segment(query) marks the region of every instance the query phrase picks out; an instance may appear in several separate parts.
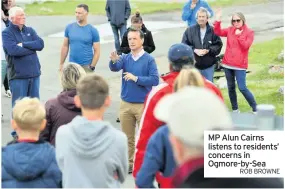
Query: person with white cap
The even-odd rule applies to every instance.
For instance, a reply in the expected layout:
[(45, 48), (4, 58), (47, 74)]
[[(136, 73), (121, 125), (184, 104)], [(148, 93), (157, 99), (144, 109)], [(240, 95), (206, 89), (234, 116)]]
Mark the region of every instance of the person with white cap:
[[(165, 124), (164, 122), (157, 120), (154, 116), (153, 112), (156, 105), (159, 100), (164, 96), (173, 92), (173, 88), (174, 80), (178, 77), (179, 73), (184, 66), (194, 66), (194, 54), (192, 48), (187, 45), (182, 43), (178, 43), (171, 46), (168, 52), (168, 58), (169, 62), (170, 72), (162, 76), (161, 78), (164, 82), (157, 86), (152, 89), (146, 98), (144, 105), (144, 110), (142, 116), (136, 141), (136, 149), (134, 161), (133, 174), (135, 178), (141, 167), (143, 162), (147, 145), (149, 140), (152, 135), (157, 129)], [(218, 96), (223, 100), (221, 92), (213, 83), (203, 78), (204, 80), (205, 87), (211, 90)], [(168, 184), (171, 180), (170, 178), (165, 178), (159, 173), (157, 173), (156, 178), (157, 181), (162, 188), (165, 187), (167, 188)]]
[(204, 131), (219, 130), (229, 130), (233, 129), (233, 124), (230, 113), (224, 103), (211, 91), (205, 88), (191, 86), (187, 86), (175, 93), (163, 97), (158, 103), (154, 111), (156, 118), (166, 123), (170, 130), (169, 138), (178, 167), (175, 172), (172, 182), (172, 187), (175, 188), (279, 188), (283, 187), (282, 180), (278, 178), (204, 178)]

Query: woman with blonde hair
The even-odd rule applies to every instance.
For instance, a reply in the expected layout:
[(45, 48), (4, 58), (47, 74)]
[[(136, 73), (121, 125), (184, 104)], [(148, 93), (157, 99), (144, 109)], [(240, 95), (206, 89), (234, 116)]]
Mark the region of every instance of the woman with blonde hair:
[(235, 81), (236, 79), (238, 87), (240, 91), (243, 95), (252, 109), (253, 113), (256, 113), (256, 108), (257, 104), (255, 100), (254, 96), (246, 86), (246, 71), (248, 67), (248, 58), (249, 50), (253, 42), (254, 38), (254, 31), (247, 27), (245, 17), (242, 13), (238, 12), (233, 14), (231, 20), (231, 26), (223, 29), (221, 27), (221, 19), (222, 15), (220, 9), (216, 14), (216, 20), (214, 24), (214, 33), (219, 36), (223, 37), (227, 37), (227, 44), (225, 53), (221, 65), (224, 69), (228, 87), (228, 93), (232, 107), (233, 112), (239, 113), (236, 90)]
[(174, 83), (173, 89), (174, 87), (174, 92), (175, 92), (182, 88), (186, 86), (193, 86), (204, 87), (205, 85), (205, 83), (203, 77), (197, 69), (193, 68), (183, 68), (180, 72)]
[(47, 124), (45, 129), (41, 134), (41, 138), (49, 142), (53, 145), (55, 145), (55, 137), (57, 130), (59, 127), (68, 123), (75, 117), (78, 115), (81, 115), (81, 109), (75, 106), (74, 101), (74, 97), (76, 94), (76, 86), (80, 78), (86, 75), (85, 70), (79, 65), (74, 63), (70, 63), (65, 65), (65, 66), (60, 74), (60, 79), (63, 90), (58, 96), (47, 101), (45, 105), (46, 113)]
[[(163, 175), (164, 178), (163, 183), (159, 183), (160, 188), (172, 188), (171, 182), (171, 178), (176, 168), (176, 165), (171, 145), (169, 139), (169, 132), (168, 127), (165, 125), (156, 130), (156, 131), (150, 138), (146, 149), (146, 153), (144, 157), (143, 163), (136, 177), (135, 183), (138, 188), (153, 188), (153, 185), (156, 174), (159, 172)], [(195, 68), (186, 67), (181, 70), (179, 74), (175, 80), (173, 88), (175, 93), (186, 86), (191, 86), (204, 87), (205, 85), (204, 79), (200, 72)]]

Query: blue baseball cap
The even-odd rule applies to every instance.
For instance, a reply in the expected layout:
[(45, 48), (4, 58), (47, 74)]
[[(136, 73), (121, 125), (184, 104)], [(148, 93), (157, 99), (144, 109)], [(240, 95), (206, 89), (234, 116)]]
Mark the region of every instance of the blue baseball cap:
[(185, 44), (182, 43), (178, 43), (171, 46), (168, 52), (168, 58), (170, 62), (173, 66), (178, 67), (181, 69), (184, 65), (194, 65), (194, 55), (193, 51), (191, 47)]

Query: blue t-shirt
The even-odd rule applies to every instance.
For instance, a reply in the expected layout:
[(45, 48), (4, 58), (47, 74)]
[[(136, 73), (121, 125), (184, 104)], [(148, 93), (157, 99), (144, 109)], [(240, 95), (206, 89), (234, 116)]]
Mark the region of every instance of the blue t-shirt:
[(93, 52), (93, 43), (100, 42), (99, 32), (96, 28), (89, 24), (85, 26), (81, 26), (76, 23), (77, 22), (70, 24), (66, 27), (65, 31), (65, 35), (69, 40), (70, 50), (69, 61), (72, 62), (82, 65), (88, 65), (92, 63), (94, 53)]

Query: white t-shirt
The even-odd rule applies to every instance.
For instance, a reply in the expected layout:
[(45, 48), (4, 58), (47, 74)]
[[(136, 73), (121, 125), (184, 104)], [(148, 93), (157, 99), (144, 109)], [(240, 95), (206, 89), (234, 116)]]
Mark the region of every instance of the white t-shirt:
[(2, 37), (2, 33), (6, 27), (6, 26), (3, 20), (1, 18), (1, 23), (2, 21), (1, 26), (2, 31), (0, 36), (1, 44), (1, 60), (7, 60), (5, 58), (5, 54), (3, 48)]

